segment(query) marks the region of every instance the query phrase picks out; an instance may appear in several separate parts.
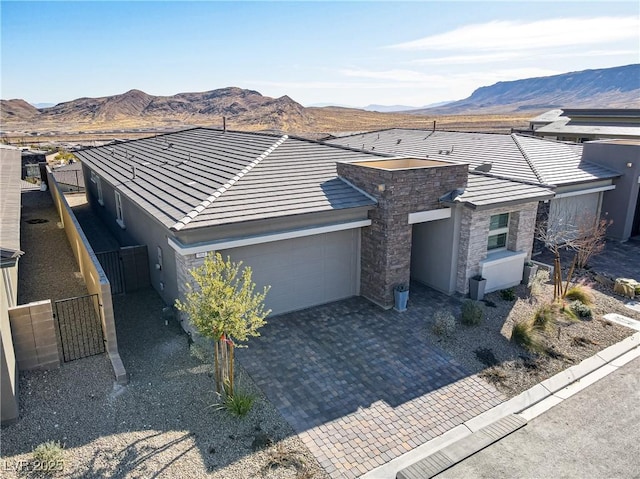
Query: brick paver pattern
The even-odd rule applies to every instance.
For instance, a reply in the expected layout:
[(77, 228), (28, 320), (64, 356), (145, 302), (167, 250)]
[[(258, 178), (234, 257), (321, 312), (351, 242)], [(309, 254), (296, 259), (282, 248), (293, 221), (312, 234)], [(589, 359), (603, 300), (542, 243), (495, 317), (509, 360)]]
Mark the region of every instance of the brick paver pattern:
[(362, 298), (353, 298), (331, 304), (272, 318), (261, 331), (262, 337), (250, 340), (248, 349), (238, 350), (240, 362), (298, 434), (332, 478), (355, 478), (389, 461), (502, 402), (506, 398), (491, 385), (475, 375), (470, 375), (444, 352), (426, 344), (424, 318), (441, 308), (459, 309), (459, 300), (412, 283), (409, 309), (405, 312), (384, 311)]

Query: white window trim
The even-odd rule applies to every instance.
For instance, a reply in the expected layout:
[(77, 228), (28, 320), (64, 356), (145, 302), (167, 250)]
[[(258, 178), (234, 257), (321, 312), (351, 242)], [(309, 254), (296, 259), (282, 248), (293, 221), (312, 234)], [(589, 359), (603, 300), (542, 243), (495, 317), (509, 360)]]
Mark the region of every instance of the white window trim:
[(122, 201), (120, 193), (118, 191), (114, 191), (115, 200), (116, 220), (116, 221), (121, 228), (126, 228), (123, 217), (123, 212)]
[(97, 175), (93, 170), (91, 170), (90, 175), (90, 181), (94, 183), (97, 183), (96, 179)]
[[(504, 214), (508, 214), (507, 226), (505, 227), (492, 230), (489, 230), (489, 234), (487, 238), (487, 254), (490, 255), (495, 253), (502, 252), (507, 250), (509, 230), (509, 226), (511, 218), (511, 213), (500, 213), (490, 216), (498, 216)], [(502, 234), (506, 234), (506, 239), (504, 247), (495, 248), (493, 249), (489, 249), (488, 245), (490, 237), (495, 236), (501, 235)]]
[(101, 179), (100, 177), (96, 175), (96, 185), (98, 197), (98, 203), (102, 206), (104, 206), (103, 192), (102, 188)]

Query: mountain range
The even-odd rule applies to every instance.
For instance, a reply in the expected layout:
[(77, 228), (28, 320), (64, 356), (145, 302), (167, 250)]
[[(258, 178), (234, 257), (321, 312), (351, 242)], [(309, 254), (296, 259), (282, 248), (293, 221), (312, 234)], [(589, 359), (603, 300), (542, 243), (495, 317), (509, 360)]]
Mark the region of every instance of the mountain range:
[(37, 108), (21, 99), (0, 100), (2, 130), (29, 131), (76, 129), (81, 130), (94, 130), (103, 128), (180, 127), (190, 125), (221, 125), (223, 116), (228, 118), (230, 127), (249, 130), (270, 129), (292, 131), (331, 131), (369, 129), (369, 123), (379, 127), (416, 125), (424, 121), (418, 116), (505, 114), (519, 113), (534, 116), (538, 113), (553, 108), (640, 108), (640, 64), (625, 66), (504, 82), (479, 88), (468, 98), (438, 106), (408, 110), (394, 113), (377, 113), (390, 108), (371, 104), (366, 110), (340, 107), (304, 107), (286, 95), (278, 98), (265, 97), (256, 91), (231, 87), (197, 93), (181, 93), (171, 96), (156, 96), (134, 89), (122, 94), (97, 98), (81, 98), (44, 108)]

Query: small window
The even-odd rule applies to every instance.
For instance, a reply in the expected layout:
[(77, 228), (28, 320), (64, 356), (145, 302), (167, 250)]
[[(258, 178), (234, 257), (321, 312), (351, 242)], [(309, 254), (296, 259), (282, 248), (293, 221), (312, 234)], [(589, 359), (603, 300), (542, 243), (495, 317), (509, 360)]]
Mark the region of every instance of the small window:
[(162, 270), (163, 266), (163, 251), (161, 247), (159, 246), (157, 246), (157, 258), (156, 269), (161, 270)]
[(98, 198), (98, 201), (100, 205), (104, 206), (103, 193), (102, 188), (101, 181), (100, 177), (96, 175), (96, 186)]
[(123, 212), (121, 196), (119, 192), (116, 191), (114, 192), (115, 196), (116, 220), (116, 221), (120, 226), (121, 228), (125, 228), (125, 225), (123, 217)]
[(93, 171), (91, 171), (90, 174), (90, 178), (91, 182), (96, 183), (97, 183), (97, 174)]
[(509, 213), (504, 213), (502, 214), (494, 215), (490, 217), (489, 233), (487, 247), (488, 251), (493, 252), (503, 250), (505, 250), (507, 246), (507, 240), (509, 229)]

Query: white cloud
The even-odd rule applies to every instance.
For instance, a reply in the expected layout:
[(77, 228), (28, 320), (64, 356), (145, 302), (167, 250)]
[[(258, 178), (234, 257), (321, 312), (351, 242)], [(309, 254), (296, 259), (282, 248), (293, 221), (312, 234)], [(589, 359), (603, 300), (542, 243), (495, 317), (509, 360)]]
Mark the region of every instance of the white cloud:
[(468, 64), (481, 64), (493, 62), (498, 62), (511, 60), (520, 56), (518, 52), (505, 52), (503, 53), (477, 54), (478, 55), (455, 55), (451, 56), (417, 59), (410, 62), (411, 64), (426, 65), (441, 65), (445, 64), (449, 65)]
[(397, 82), (426, 82), (441, 81), (444, 77), (440, 75), (428, 75), (418, 71), (396, 69), (381, 71), (361, 70), (345, 69), (339, 71), (343, 75), (349, 77), (363, 78), (385, 80), (389, 80)]
[(628, 17), (562, 18), (528, 22), (518, 21), (494, 21), (486, 23), (469, 25), (444, 33), (390, 46), (387, 48), (412, 51), (427, 50), (500, 51), (514, 51), (584, 45), (600, 45), (623, 40), (638, 39), (640, 35), (640, 17)]

